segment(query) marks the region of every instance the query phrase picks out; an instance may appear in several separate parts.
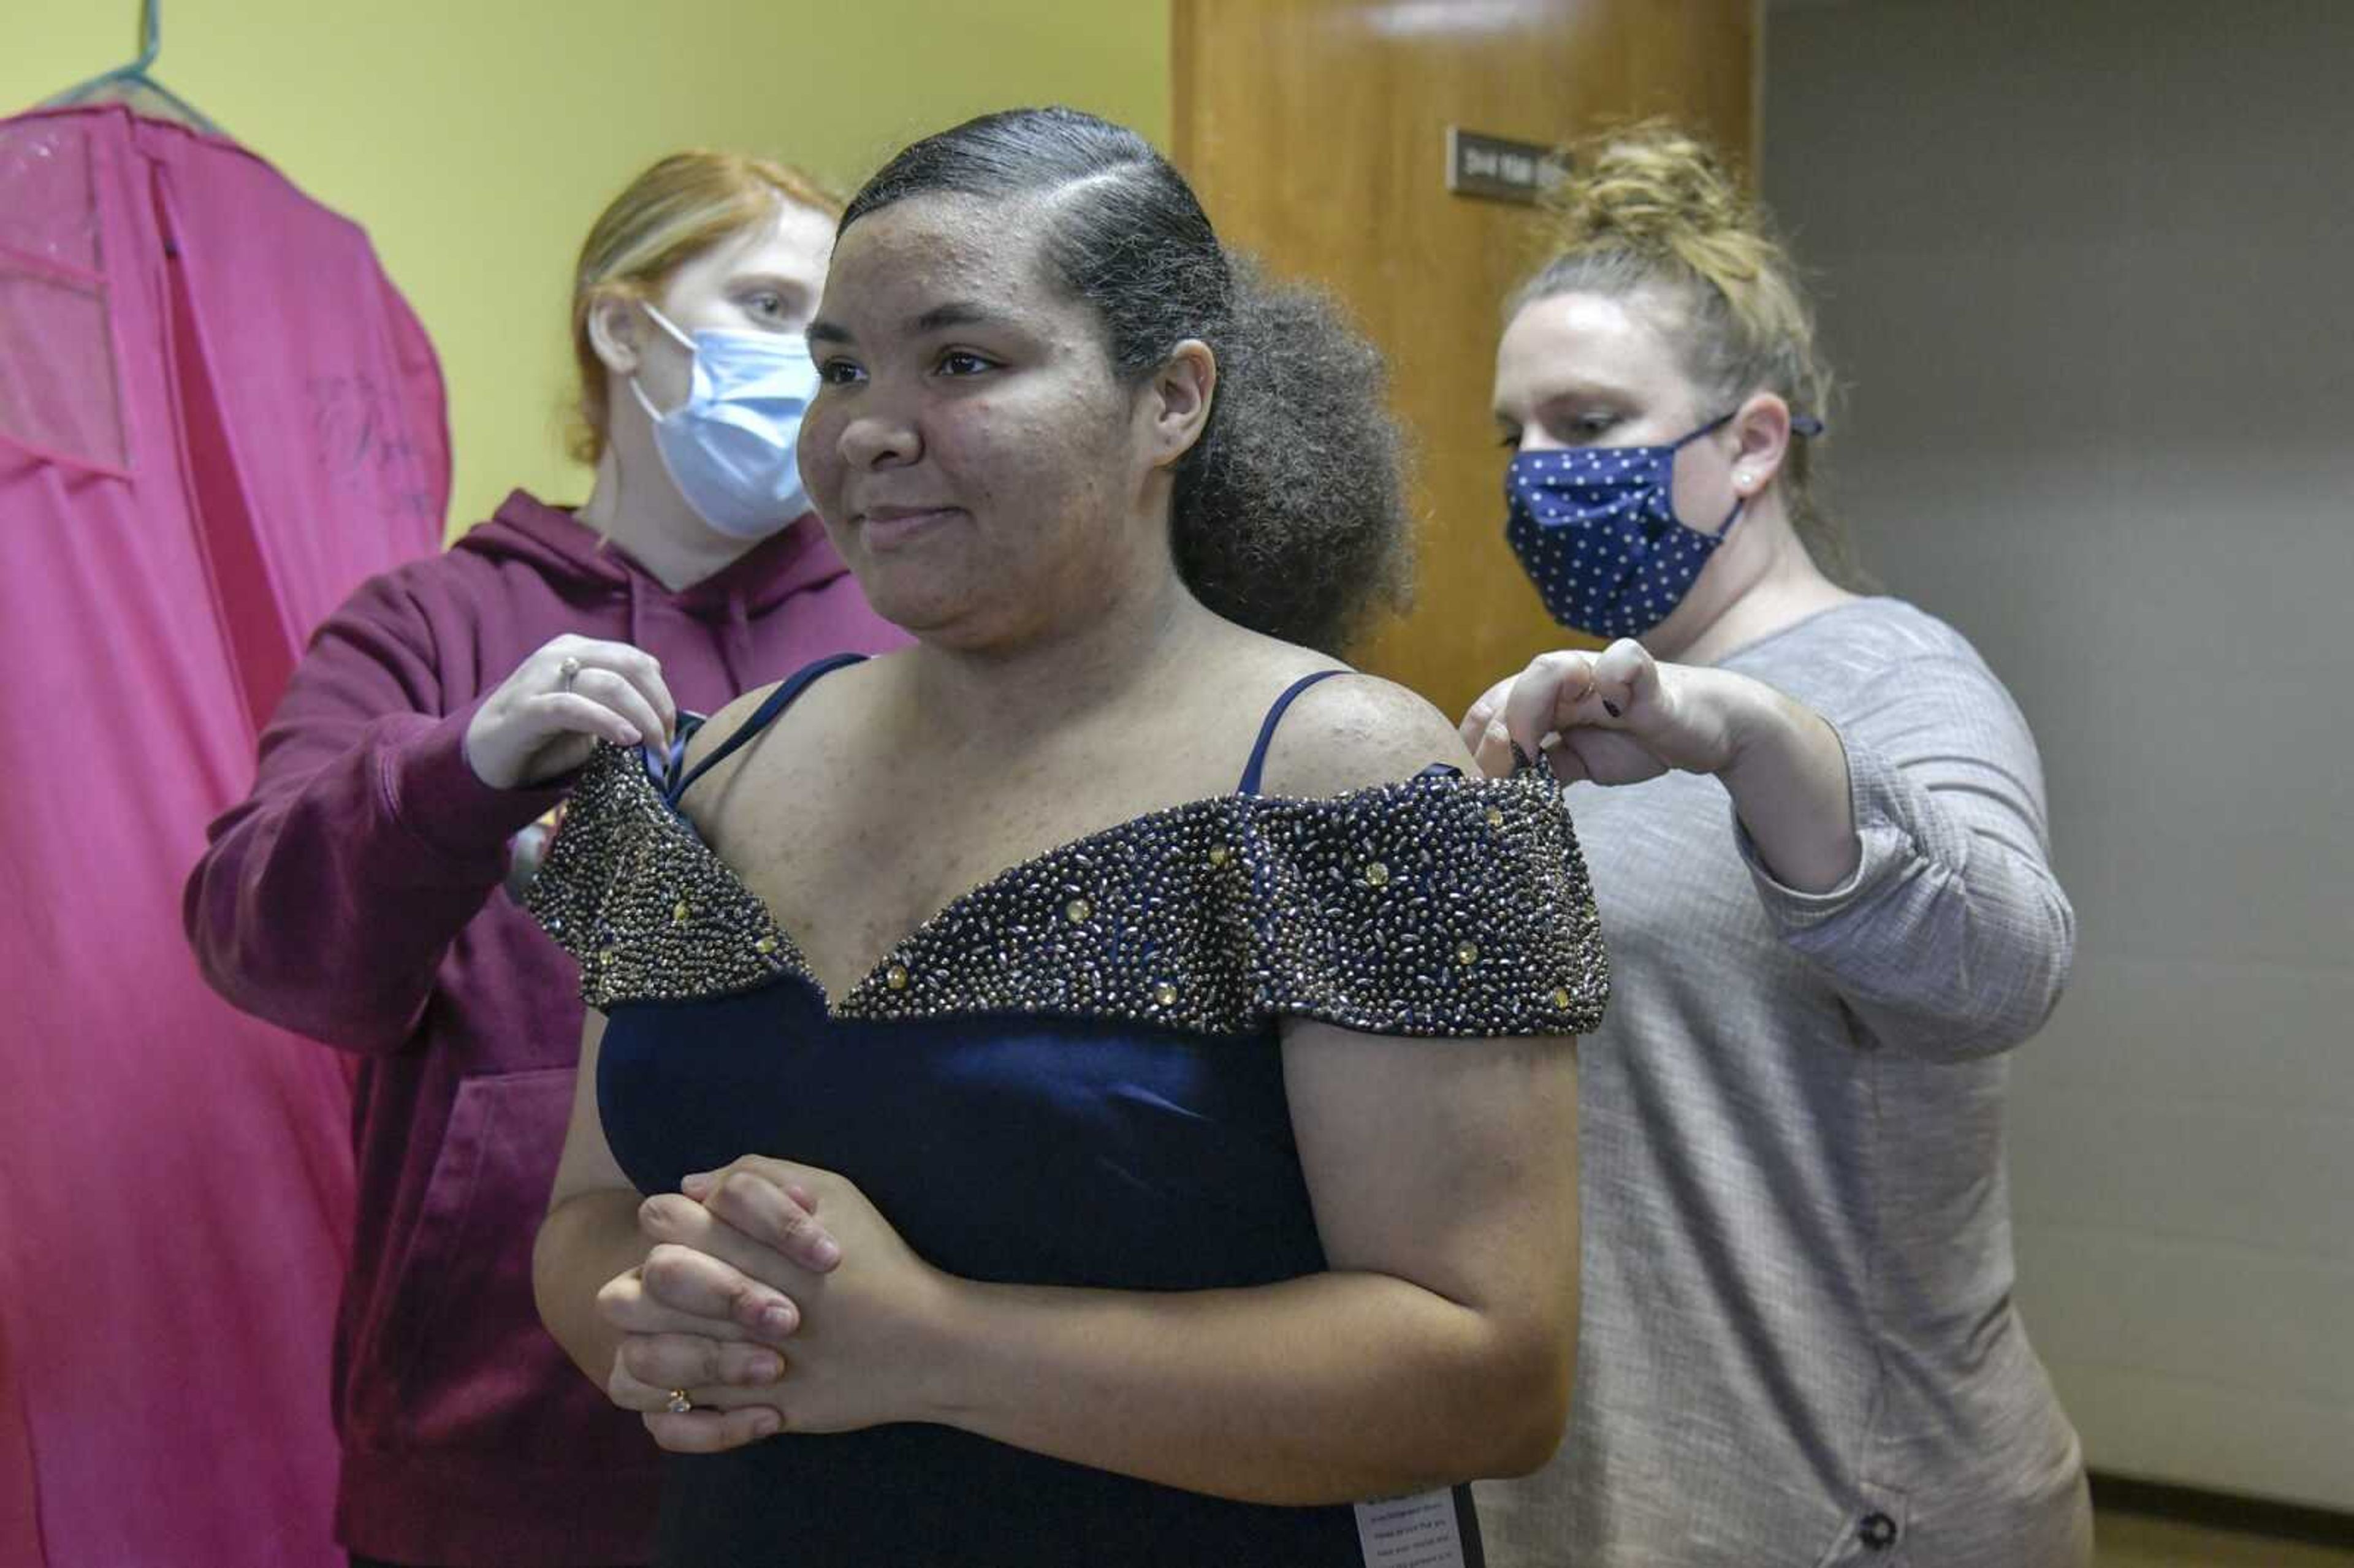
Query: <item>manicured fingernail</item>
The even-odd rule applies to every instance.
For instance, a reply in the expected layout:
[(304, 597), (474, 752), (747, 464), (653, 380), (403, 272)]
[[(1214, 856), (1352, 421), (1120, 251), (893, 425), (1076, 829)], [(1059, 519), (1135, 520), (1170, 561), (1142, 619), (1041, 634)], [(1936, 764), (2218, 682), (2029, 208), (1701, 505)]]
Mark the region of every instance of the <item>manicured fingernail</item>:
[(680, 1189), (688, 1196), (699, 1199), (712, 1187), (714, 1178), (713, 1173), (698, 1172), (686, 1175), (681, 1179)]
[(842, 1255), (839, 1244), (829, 1235), (819, 1238), (811, 1247), (811, 1254), (819, 1267), (830, 1269), (839, 1263)]
[(1621, 708), (1615, 703), (1605, 697), (1601, 703), (1608, 715), (1615, 719), (1623, 716)]
[(636, 747), (642, 744), (642, 736), (636, 727), (625, 725), (622, 729), (622, 746), (627, 747)]
[(754, 1357), (749, 1364), (748, 1381), (754, 1383), (772, 1383), (781, 1377), (784, 1369), (781, 1360), (775, 1356), (766, 1354)]
[(755, 1436), (763, 1438), (774, 1436), (780, 1430), (781, 1423), (778, 1415), (771, 1411), (762, 1411), (755, 1414), (750, 1424)]
[(796, 1326), (797, 1318), (792, 1308), (781, 1303), (770, 1305), (762, 1310), (759, 1320), (761, 1329), (765, 1331), (780, 1335), (790, 1333)]

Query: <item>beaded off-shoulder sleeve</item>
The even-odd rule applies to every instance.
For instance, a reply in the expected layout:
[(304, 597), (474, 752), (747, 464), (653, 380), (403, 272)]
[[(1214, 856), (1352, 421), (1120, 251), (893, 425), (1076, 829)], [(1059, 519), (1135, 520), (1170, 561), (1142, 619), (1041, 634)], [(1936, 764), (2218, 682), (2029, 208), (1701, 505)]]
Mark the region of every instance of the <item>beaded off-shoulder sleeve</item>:
[[(1237, 794), (1206, 799), (1132, 819), (1025, 861), (962, 895), (910, 934), (830, 1009), (838, 1017), (882, 1020), (1013, 1012), (1097, 1016), (1225, 1034), (1251, 1033), (1279, 1014), (1316, 1019), (1363, 1032), (1415, 1036), (1577, 1034), (1598, 1024), (1608, 993), (1608, 968), (1584, 861), (1555, 785), (1526, 770), (1509, 779), (1475, 779), (1436, 774), (1313, 801)], [(586, 768), (529, 902), (543, 924), (582, 964), (584, 998), (595, 1008), (724, 995), (793, 978), (816, 985), (791, 936), (666, 801), (631, 754), (607, 746)]]

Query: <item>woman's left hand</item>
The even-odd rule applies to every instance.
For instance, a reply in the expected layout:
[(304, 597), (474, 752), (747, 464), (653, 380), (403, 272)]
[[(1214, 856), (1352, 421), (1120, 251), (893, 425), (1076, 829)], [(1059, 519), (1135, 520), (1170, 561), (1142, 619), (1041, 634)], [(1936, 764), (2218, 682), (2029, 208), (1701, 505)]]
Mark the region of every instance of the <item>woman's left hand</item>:
[(1498, 777), (1511, 772), (1513, 744), (1533, 758), (1548, 736), (1560, 737), (1549, 750), (1554, 773), (1564, 782), (1584, 780), (1612, 786), (1646, 780), (1671, 769), (1707, 774), (1721, 774), (1736, 760), (1748, 730), (1776, 698), (1770, 689), (1744, 677), (1709, 668), (1660, 663), (1638, 641), (1623, 638), (1599, 652), (1563, 652), (1542, 654), (1519, 675), (1496, 683), (1470, 707), (1459, 732), (1485, 771)]
[[(758, 1391), (758, 1402), (781, 1411), (785, 1434), (836, 1432), (929, 1417), (926, 1378), (938, 1364), (940, 1335), (953, 1308), (959, 1281), (922, 1261), (853, 1181), (833, 1172), (767, 1157), (746, 1156), (716, 1171), (684, 1177), (682, 1191), (752, 1243), (783, 1252), (814, 1214), (839, 1246), (840, 1263), (821, 1274), (787, 1263), (794, 1277), (786, 1290), (800, 1308), (800, 1326), (780, 1349), (785, 1365), (779, 1380)], [(664, 1420), (687, 1421), (656, 1413), (647, 1422), (659, 1442)]]

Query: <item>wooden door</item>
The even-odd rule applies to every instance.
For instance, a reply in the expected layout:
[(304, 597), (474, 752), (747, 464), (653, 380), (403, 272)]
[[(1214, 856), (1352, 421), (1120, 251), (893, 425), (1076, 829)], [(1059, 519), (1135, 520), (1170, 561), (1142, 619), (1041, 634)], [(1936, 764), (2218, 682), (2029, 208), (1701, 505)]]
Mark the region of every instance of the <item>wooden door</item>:
[(1444, 177), (1447, 126), (1551, 146), (1612, 119), (1671, 113), (1747, 166), (1754, 141), (1755, 55), (1762, 37), (1755, 0), (1172, 0), (1172, 152), (1226, 242), (1262, 256), (1277, 272), (1320, 281), (1342, 300), (1390, 360), (1394, 404), (1416, 444), (1421, 531), (1416, 608), (1359, 651), (1361, 666), (1405, 683), (1456, 717), (1484, 687), (1545, 649), (1579, 643), (1547, 617), (1502, 538), (1501, 452), (1489, 408), (1502, 299), (1531, 262), (1530, 207), (1448, 193)]

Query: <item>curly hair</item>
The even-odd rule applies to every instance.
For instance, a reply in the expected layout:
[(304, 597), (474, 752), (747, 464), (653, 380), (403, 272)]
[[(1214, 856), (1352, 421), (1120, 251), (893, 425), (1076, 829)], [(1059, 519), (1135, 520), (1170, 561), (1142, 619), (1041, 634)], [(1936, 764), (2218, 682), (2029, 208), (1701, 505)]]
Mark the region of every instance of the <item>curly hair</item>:
[(1172, 556), (1185, 584), (1209, 609), (1251, 630), (1336, 654), (1353, 642), (1379, 609), (1405, 608), (1412, 580), (1411, 535), (1401, 434), (1386, 410), (1382, 358), (1319, 291), (1274, 281), (1222, 245), (1193, 193), (1173, 166), (1132, 130), (1058, 106), (989, 113), (911, 144), (892, 159), (847, 204), (837, 233), (896, 202), (927, 195), (1053, 197), (1043, 251), (1059, 284), (1098, 313), (1113, 375), (1130, 387), (1150, 378), (1187, 338), (1209, 344), (1220, 371), (1204, 432), (1176, 468), (1170, 522)]
[[(1668, 121), (1654, 119), (1607, 130), (1567, 149), (1565, 175), (1546, 194), (1538, 234), (1545, 259), (1507, 301), (1506, 322), (1537, 301), (1565, 292), (1589, 292), (1619, 299), (1656, 290), (1672, 302), (1677, 316), (1659, 324), (1681, 353), (1687, 377), (1719, 408), (1731, 407), (1760, 389), (1778, 394), (1797, 414), (1825, 418), (1836, 387), (1818, 347), (1813, 313), (1801, 287), (1797, 265), (1764, 211), (1709, 147)], [(1863, 580), (1846, 531), (1819, 506), (1813, 485), (1816, 439), (1792, 441), (1776, 478), (1799, 538), (1826, 575), (1851, 587)]]

